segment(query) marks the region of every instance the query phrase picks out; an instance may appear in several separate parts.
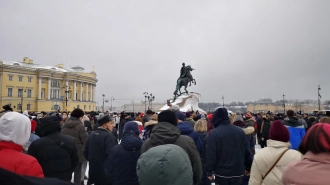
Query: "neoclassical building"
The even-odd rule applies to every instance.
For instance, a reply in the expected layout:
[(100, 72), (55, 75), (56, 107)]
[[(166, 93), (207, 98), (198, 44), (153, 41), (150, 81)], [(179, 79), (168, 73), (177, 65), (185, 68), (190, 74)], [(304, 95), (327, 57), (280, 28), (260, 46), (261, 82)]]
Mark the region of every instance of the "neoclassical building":
[(36, 111), (36, 112), (45, 111), (66, 110), (71, 111), (75, 108), (79, 108), (85, 111), (89, 111), (96, 110), (95, 93), (97, 80), (95, 71), (87, 72), (82, 67), (78, 66), (73, 67), (70, 69), (65, 69), (63, 64), (59, 64), (55, 66), (47, 66), (35, 64), (25, 56), (23, 62), (3, 60), (0, 60), (0, 106), (10, 104), (14, 111), (20, 112), (21, 110)]

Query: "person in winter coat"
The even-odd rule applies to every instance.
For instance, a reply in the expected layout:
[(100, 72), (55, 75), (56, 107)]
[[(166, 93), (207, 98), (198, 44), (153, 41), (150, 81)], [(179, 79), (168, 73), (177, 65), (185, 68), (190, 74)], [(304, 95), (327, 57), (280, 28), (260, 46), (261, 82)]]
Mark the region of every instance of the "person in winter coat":
[(211, 185), (211, 182), (209, 178), (208, 180), (207, 173), (207, 172), (205, 168), (205, 162), (206, 162), (205, 158), (205, 154), (207, 142), (207, 135), (208, 137), (207, 130), (207, 124), (206, 120), (203, 120), (201, 119), (197, 121), (194, 126), (194, 130), (197, 132), (202, 143), (203, 150), (204, 152), (200, 155), (203, 171), (203, 173), (201, 181), (199, 184), (200, 185)]
[(35, 130), (37, 126), (37, 122), (36, 121), (32, 119), (31, 122), (31, 130), (30, 137), (28, 141), (24, 146), (24, 150), (25, 152), (29, 150), (28, 149), (31, 143), (36, 140), (40, 138), (40, 137), (35, 134)]
[(31, 128), (31, 124), (29, 118), (19, 113), (15, 112), (8, 112), (3, 114), (0, 120), (0, 167), (9, 171), (22, 175), (38, 177), (43, 178), (44, 176), (41, 166), (35, 158), (29, 155), (23, 153), (23, 146), (27, 143), (30, 136)]
[(215, 173), (215, 183), (223, 185), (241, 185), (241, 180), (246, 171), (250, 171), (252, 163), (252, 157), (249, 145), (247, 143), (245, 134), (242, 129), (235, 126), (230, 123), (228, 115), (227, 109), (223, 108), (219, 108), (213, 113), (212, 124), (216, 127), (209, 135), (207, 139), (206, 158), (206, 168), (208, 175), (209, 179), (212, 179), (212, 171), (216, 172)]
[(329, 172), (330, 170), (330, 124), (318, 123), (310, 128), (300, 144), (298, 149), (303, 155), (302, 160), (296, 161), (289, 164), (285, 170), (282, 177), (282, 183), (285, 185), (291, 185), (295, 184), (300, 185), (326, 185), (330, 184)]
[(105, 163), (108, 158), (110, 154), (111, 149), (118, 144), (117, 140), (111, 132), (114, 127), (114, 123), (113, 118), (108, 115), (100, 118), (98, 122), (99, 127), (90, 135), (88, 139), (85, 147), (84, 154), (85, 158), (89, 161), (89, 181), (98, 185), (111, 185), (110, 179), (110, 175), (109, 177), (105, 172)]
[(170, 110), (166, 110), (161, 112), (158, 116), (158, 122), (153, 129), (151, 136), (143, 144), (141, 150), (141, 155), (149, 149), (156, 146), (168, 144), (172, 144), (180, 146), (187, 153), (189, 157), (193, 172), (193, 181), (195, 185), (197, 185), (201, 180), (202, 172), (202, 168), (199, 154), (197, 150), (194, 141), (190, 137), (182, 135), (180, 131), (177, 127), (177, 122), (178, 122), (176, 114)]
[(307, 130), (313, 126), (313, 125), (317, 123), (317, 118), (313, 115), (312, 115), (308, 117), (307, 126), (308, 126), (306, 130), (307, 131), (309, 131)]
[(31, 144), (28, 150), (28, 154), (36, 158), (40, 164), (44, 172), (45, 177), (53, 178), (57, 178), (66, 181), (71, 181), (72, 177), (72, 173), (78, 164), (79, 160), (75, 143), (73, 137), (61, 134), (60, 122), (56, 116), (48, 116), (42, 119), (40, 127), (42, 137)]
[(193, 179), (193, 172), (188, 155), (181, 147), (173, 144), (167, 144), (154, 147), (142, 154), (138, 161), (136, 170), (140, 185), (190, 185), (194, 184)]
[(123, 136), (123, 130), (125, 125), (129, 120), (129, 115), (125, 114), (125, 115), (121, 117), (119, 125), (119, 130), (118, 128), (119, 132), (119, 136), (118, 139), (121, 140)]
[(175, 113), (178, 118), (178, 122), (177, 126), (181, 132), (181, 135), (185, 135), (191, 137), (194, 141), (196, 145), (196, 147), (200, 155), (204, 154), (203, 146), (198, 134), (194, 130), (192, 126), (191, 128), (191, 125), (185, 122), (185, 113), (179, 111)]
[(209, 114), (207, 117), (207, 134), (210, 134), (211, 132), (214, 128), (214, 126), (211, 122), (213, 114)]
[[(269, 138), (267, 147), (262, 149), (255, 154), (250, 174), (250, 178), (249, 185), (282, 185), (282, 175), (287, 165), (291, 162), (300, 160), (302, 158), (302, 154), (300, 152), (293, 150), (289, 150), (290, 142), (289, 144), (290, 136), (288, 129), (278, 120), (273, 122), (269, 134)], [(275, 165), (271, 170), (271, 168), (275, 163)]]
[(79, 159), (79, 162), (74, 172), (74, 183), (77, 184), (81, 184), (81, 179), (84, 174), (82, 174), (82, 165), (85, 160), (85, 159), (83, 155), (83, 150), (87, 140), (88, 136), (88, 135), (82, 122), (81, 121), (84, 115), (84, 113), (81, 109), (77, 108), (71, 112), (71, 116), (62, 126), (62, 134), (72, 136), (74, 139)]
[(4, 110), (0, 112), (0, 119), (5, 113), (9, 112), (12, 112), (14, 110), (9, 106), (11, 105), (5, 105), (2, 107)]
[(269, 131), (271, 127), (271, 123), (269, 115), (265, 115), (267, 116), (263, 116), (263, 119), (260, 130), (261, 138), (261, 142), (260, 144), (261, 148), (267, 147), (267, 142), (269, 135)]
[(186, 120), (184, 121), (192, 126), (193, 129), (195, 124), (196, 123), (193, 119), (190, 112), (186, 112), (185, 114), (186, 116)]
[(141, 147), (143, 143), (139, 136), (140, 133), (137, 122), (131, 121), (126, 123), (124, 129), (123, 138), (120, 144), (112, 148), (109, 157), (106, 162), (105, 169), (106, 172), (111, 178), (112, 185), (139, 185), (136, 172), (136, 164), (140, 156), (141, 152)]
[(155, 114), (151, 117), (151, 120), (150, 121), (145, 123), (145, 131), (143, 136), (143, 140), (145, 140), (149, 138), (155, 125), (158, 123), (158, 116), (159, 115)]
[(287, 113), (288, 118), (285, 118), (283, 123), (288, 129), (290, 134), (290, 138), (291, 148), (294, 149), (298, 149), (298, 147), (301, 141), (305, 134), (305, 130), (304, 125), (300, 122), (298, 122), (298, 119), (294, 118), (294, 113), (292, 110), (288, 110)]

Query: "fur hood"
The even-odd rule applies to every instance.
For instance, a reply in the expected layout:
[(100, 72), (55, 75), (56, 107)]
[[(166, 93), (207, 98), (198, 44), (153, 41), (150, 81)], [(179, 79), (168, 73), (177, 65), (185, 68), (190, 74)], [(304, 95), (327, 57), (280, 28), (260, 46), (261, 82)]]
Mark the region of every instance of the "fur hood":
[(159, 121), (151, 120), (150, 121), (145, 123), (145, 127), (153, 125), (156, 125), (158, 122)]

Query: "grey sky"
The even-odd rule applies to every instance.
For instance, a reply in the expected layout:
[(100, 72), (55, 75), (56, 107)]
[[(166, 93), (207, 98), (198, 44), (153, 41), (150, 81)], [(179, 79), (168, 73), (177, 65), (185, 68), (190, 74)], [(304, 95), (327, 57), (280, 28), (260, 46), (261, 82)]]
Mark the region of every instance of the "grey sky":
[(202, 102), (219, 102), (223, 94), (226, 101), (252, 101), (263, 98), (281, 99), (283, 91), (288, 99), (317, 99), (317, 85), (321, 84), (323, 99), (330, 99), (329, 71), (330, 67), (330, 1), (284, 0), (220, 0), (208, 1), (168, 0), (164, 1), (148, 0), (87, 1), (77, 0), (38, 0), (16, 1), (0, 0), (0, 59), (17, 60), (21, 61), (26, 56), (40, 64), (51, 65), (62, 63), (67, 67), (77, 65), (83, 66), (86, 70), (92, 70), (93, 64), (98, 75), (97, 94), (98, 100), (101, 101), (103, 93), (109, 98), (133, 99), (137, 102), (144, 99), (143, 91), (152, 92), (156, 97), (156, 102), (164, 102), (172, 96), (182, 61), (196, 69), (192, 74), (197, 82), (197, 86), (189, 87), (189, 91), (202, 93)]

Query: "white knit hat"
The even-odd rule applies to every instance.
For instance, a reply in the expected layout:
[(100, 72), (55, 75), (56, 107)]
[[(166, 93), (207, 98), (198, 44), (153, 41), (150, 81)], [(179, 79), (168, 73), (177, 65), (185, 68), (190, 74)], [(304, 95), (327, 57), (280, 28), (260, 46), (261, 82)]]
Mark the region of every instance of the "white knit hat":
[(0, 141), (8, 141), (13, 142), (22, 146), (26, 144), (29, 139), (31, 130), (31, 123), (28, 117), (16, 112), (6, 112), (0, 119)]

